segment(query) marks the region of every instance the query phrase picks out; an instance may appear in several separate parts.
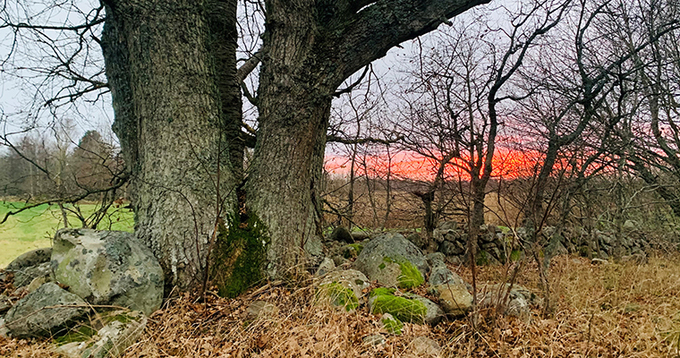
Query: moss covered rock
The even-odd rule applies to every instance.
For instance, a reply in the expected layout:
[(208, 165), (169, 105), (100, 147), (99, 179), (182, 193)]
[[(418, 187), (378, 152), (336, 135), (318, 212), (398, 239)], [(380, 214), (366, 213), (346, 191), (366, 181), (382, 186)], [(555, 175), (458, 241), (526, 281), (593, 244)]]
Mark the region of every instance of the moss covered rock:
[(388, 313), (397, 319), (403, 322), (422, 324), (424, 323), (431, 324), (436, 324), (443, 317), (443, 311), (435, 304), (431, 301), (423, 297), (410, 293), (403, 294), (396, 290), (391, 288), (377, 288), (370, 293), (369, 304), (370, 312), (375, 314)]
[(365, 244), (363, 249), (354, 263), (355, 267), (366, 274), (372, 281), (376, 281), (385, 286), (407, 288), (418, 286), (424, 282), (424, 278), (429, 269), (426, 259), (422, 252), (414, 245), (399, 234), (383, 234)]
[[(400, 257), (395, 258), (391, 257), (384, 257), (383, 262), (379, 267), (381, 274), (377, 277), (379, 282), (381, 278), (385, 282), (392, 282), (396, 279), (396, 286), (400, 288), (414, 288), (424, 283), (424, 279), (422, 273), (410, 262), (404, 258)], [(393, 277), (395, 274), (397, 278)]]
[(402, 322), (394, 317), (388, 313), (384, 313), (380, 320), (381, 325), (387, 332), (391, 334), (400, 335), (404, 326)]
[(363, 291), (370, 286), (370, 283), (364, 274), (356, 270), (343, 270), (341, 271), (333, 271), (325, 275), (320, 281), (317, 287), (317, 299), (330, 303), (336, 306), (344, 307), (348, 311), (352, 311), (359, 307), (360, 300), (364, 295)]
[(404, 322), (423, 324), (427, 310), (426, 306), (421, 302), (401, 296), (395, 296), (396, 290), (391, 288), (377, 288), (370, 293), (369, 304), (370, 313), (379, 314), (387, 313)]

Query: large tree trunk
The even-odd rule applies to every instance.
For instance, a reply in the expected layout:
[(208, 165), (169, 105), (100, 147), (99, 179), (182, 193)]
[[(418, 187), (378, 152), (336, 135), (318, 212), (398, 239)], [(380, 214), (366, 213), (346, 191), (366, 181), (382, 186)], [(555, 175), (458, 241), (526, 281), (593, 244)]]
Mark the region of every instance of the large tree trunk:
[[(214, 230), (220, 201), (217, 192), (228, 193), (235, 180), (229, 166), (228, 143), (221, 143), (224, 137), (224, 123), (218, 87), (215, 83), (215, 63), (209, 47), (215, 42), (210, 35), (210, 22), (206, 19), (205, 2), (196, 0), (154, 1), (112, 0), (106, 2), (107, 17), (102, 42), (116, 119), (114, 126), (131, 172), (131, 197), (136, 216), (136, 234), (151, 248), (163, 267), (166, 278), (166, 288), (177, 285), (181, 289), (186, 290), (200, 283), (204, 272), (207, 244)], [(232, 205), (234, 200), (226, 199), (227, 205)]]
[(267, 225), (271, 241), (268, 251), (269, 275), (275, 277), (289, 276), (304, 268), (305, 260), (321, 253), (319, 222), (321, 218), (317, 197), (321, 178), (327, 126), (330, 113), (331, 97), (328, 88), (321, 87), (318, 81), (320, 69), (315, 67), (314, 36), (316, 26), (312, 1), (306, 1), (307, 11), (301, 11), (291, 3), (284, 1), (269, 1), (268, 6), (267, 30), (268, 34), (263, 41), (268, 55), (263, 59), (258, 93), (259, 107), (259, 130), (247, 188), (247, 201), (251, 210)]

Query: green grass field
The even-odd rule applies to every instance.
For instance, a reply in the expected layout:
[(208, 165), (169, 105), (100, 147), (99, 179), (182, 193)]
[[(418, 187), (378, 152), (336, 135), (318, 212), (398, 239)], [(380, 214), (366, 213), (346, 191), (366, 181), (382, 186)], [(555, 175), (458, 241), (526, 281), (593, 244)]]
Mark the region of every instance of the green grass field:
[[(16, 257), (27, 251), (38, 248), (51, 246), (51, 240), (57, 230), (63, 227), (62, 216), (58, 205), (44, 205), (29, 209), (16, 215), (11, 215), (5, 224), (0, 224), (0, 268), (4, 267)], [(97, 229), (133, 231), (133, 212), (129, 209), (111, 208), (108, 214), (99, 225)], [(23, 207), (24, 203), (16, 202), (0, 201), (0, 221), (7, 212)], [(80, 204), (80, 210), (84, 215), (88, 215), (96, 209), (96, 204)], [(77, 227), (83, 226), (74, 214), (70, 214), (68, 218), (70, 226)]]

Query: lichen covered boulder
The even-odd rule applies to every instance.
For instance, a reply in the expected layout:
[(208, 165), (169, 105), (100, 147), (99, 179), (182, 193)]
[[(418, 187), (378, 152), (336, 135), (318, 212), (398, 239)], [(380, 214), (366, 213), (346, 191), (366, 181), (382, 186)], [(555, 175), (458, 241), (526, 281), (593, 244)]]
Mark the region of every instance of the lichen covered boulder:
[(7, 312), (5, 325), (12, 335), (17, 338), (48, 336), (56, 335), (78, 319), (86, 315), (89, 311), (87, 303), (77, 296), (64, 290), (55, 283), (51, 282), (43, 285), (35, 291), (20, 300)]
[(389, 313), (395, 318), (403, 322), (422, 324), (435, 324), (442, 318), (443, 313), (439, 307), (431, 301), (423, 297), (414, 294), (406, 293), (403, 294), (392, 288), (376, 288), (369, 294), (369, 309), (372, 314), (380, 314)]
[(111, 231), (99, 231), (88, 229), (63, 229), (55, 234), (51, 263), (55, 278), (59, 282), (68, 286), (69, 290), (92, 304), (110, 304), (125, 307), (142, 312), (148, 315), (160, 307), (163, 295), (163, 272), (158, 262), (149, 249), (135, 238), (132, 233)]
[(355, 268), (363, 272), (373, 281), (377, 281), (384, 286), (406, 288), (416, 287), (424, 282), (424, 278), (427, 273), (429, 268), (426, 259), (421, 250), (412, 243), (399, 234), (383, 234), (365, 244), (363, 249), (354, 263)]
[(371, 285), (368, 279), (362, 272), (355, 270), (342, 270), (340, 271), (333, 271), (322, 277), (317, 287), (317, 296), (319, 300), (328, 302), (336, 306), (343, 307), (348, 311), (352, 311), (359, 307), (359, 301), (364, 295), (364, 290)]

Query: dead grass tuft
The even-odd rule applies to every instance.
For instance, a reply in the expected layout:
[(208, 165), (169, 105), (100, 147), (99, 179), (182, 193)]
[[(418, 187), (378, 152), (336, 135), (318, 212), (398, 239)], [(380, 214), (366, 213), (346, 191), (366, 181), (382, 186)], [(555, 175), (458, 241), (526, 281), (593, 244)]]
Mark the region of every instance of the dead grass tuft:
[[(484, 314), (477, 331), (472, 330), (467, 320), (448, 321), (434, 327), (406, 324), (403, 336), (391, 336), (377, 324), (378, 318), (368, 313), (365, 306), (350, 314), (329, 306), (315, 306), (312, 286), (293, 287), (272, 285), (231, 300), (211, 297), (206, 304), (195, 303), (187, 296), (167, 302), (164, 309), (153, 315), (142, 340), (128, 349), (126, 357), (400, 357), (410, 353), (409, 344), (414, 337), (426, 336), (440, 342), (443, 357), (680, 357), (680, 260), (676, 257), (655, 257), (645, 265), (623, 264), (593, 265), (587, 260), (570, 256), (554, 258), (550, 271), (552, 299), (555, 304), (552, 317), (541, 318), (536, 310), (530, 322)], [(49, 357), (49, 344), (40, 341), (4, 340), (0, 339), (0, 355), (10, 357)], [(247, 309), (253, 300), (263, 300), (278, 305), (279, 311), (257, 318), (249, 317)], [(537, 292), (541, 292), (535, 267), (526, 264), (516, 282)], [(503, 266), (481, 267), (480, 277), (485, 281), (502, 282), (506, 270)], [(374, 346), (363, 345), (362, 337), (381, 333), (387, 340), (385, 344)], [(454, 267), (464, 277), (470, 276), (466, 267)]]

